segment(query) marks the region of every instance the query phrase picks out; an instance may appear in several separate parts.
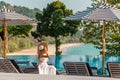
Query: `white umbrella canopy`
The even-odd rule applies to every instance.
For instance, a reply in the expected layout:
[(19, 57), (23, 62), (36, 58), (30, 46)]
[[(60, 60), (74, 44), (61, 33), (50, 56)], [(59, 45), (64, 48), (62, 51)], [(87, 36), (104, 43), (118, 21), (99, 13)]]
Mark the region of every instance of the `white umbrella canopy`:
[(83, 20), (86, 15), (87, 15), (92, 11), (96, 9), (97, 8), (88, 8), (88, 9), (81, 12), (79, 12), (75, 14), (68, 16), (62, 19), (67, 20)]
[(87, 10), (80, 12), (77, 13), (66, 17), (62, 19), (67, 20), (97, 20), (104, 21), (102, 20), (111, 21), (120, 21), (120, 9), (118, 9), (115, 7), (111, 7), (110, 5), (106, 4), (102, 4), (101, 6), (93, 8), (88, 8)]
[(111, 21), (120, 21), (120, 9), (115, 8), (117, 7), (112, 7), (107, 4), (103, 4), (103, 5), (97, 8), (87, 15), (83, 17), (85, 18), (83, 19), (92, 20), (97, 20), (104, 21), (102, 20)]
[(87, 10), (80, 13), (78, 13), (74, 15), (69, 16), (64, 18), (64, 20), (89, 20), (94, 21), (98, 20), (99, 21), (103, 21), (103, 26), (102, 41), (102, 74), (104, 74), (104, 59), (105, 55), (106, 43), (106, 38), (105, 40), (106, 36), (106, 35), (105, 31), (106, 33), (105, 21), (120, 21), (120, 9), (118, 9), (115, 7), (109, 6), (111, 5), (106, 4), (106, 2), (103, 2), (105, 3), (100, 6), (87, 11)]
[(3, 9), (1, 9), (0, 14), (0, 22), (1, 20), (0, 24), (2, 27), (3, 23), (2, 21), (5, 20), (7, 21), (7, 25), (9, 26), (18, 25), (26, 25), (32, 23), (36, 22), (35, 21), (35, 20), (23, 15), (19, 14), (14, 11), (9, 10), (5, 8)]
[(4, 59), (6, 59), (6, 28), (7, 26), (20, 25), (30, 25), (34, 23), (38, 23), (37, 22), (36, 20), (23, 15), (19, 14), (14, 11), (7, 9), (4, 7), (4, 8), (0, 10), (0, 26), (3, 26), (4, 38)]

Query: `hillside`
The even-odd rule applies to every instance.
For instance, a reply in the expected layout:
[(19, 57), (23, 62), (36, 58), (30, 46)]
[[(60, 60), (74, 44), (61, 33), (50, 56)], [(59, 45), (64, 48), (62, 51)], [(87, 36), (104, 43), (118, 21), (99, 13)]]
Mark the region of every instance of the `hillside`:
[(39, 9), (38, 8), (30, 9), (26, 7), (22, 6), (15, 6), (17, 5), (11, 6), (13, 5), (3, 2), (5, 1), (0, 1), (0, 9), (4, 7), (2, 6), (4, 6), (9, 9), (12, 10), (13, 10), (18, 13), (25, 15), (32, 18), (35, 18), (35, 15), (38, 11), (38, 13), (42, 13), (43, 12)]

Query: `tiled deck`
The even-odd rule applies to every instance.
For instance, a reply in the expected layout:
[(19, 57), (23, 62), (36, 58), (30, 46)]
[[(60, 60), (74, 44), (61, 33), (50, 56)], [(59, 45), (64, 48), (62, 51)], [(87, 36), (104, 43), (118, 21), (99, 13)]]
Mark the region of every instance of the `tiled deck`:
[(11, 73), (0, 73), (0, 80), (120, 80), (120, 79), (115, 78), (101, 77), (95, 77), (81, 76), (75, 76), (61, 75), (46, 75), (32, 74), (25, 74)]

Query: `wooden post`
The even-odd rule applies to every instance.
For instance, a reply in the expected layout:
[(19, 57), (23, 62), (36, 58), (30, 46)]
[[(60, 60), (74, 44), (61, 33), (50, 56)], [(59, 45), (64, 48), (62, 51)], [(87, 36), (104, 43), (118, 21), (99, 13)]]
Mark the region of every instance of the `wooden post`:
[(103, 0), (105, 4), (106, 2), (107, 4), (107, 0)]
[(6, 22), (7, 21), (3, 20), (3, 25), (4, 37), (4, 59), (6, 59)]
[(106, 29), (105, 24), (105, 20), (103, 20), (103, 27), (102, 40), (103, 41), (102, 48), (102, 74), (104, 74), (104, 64), (105, 60), (104, 62), (105, 56), (106, 44)]

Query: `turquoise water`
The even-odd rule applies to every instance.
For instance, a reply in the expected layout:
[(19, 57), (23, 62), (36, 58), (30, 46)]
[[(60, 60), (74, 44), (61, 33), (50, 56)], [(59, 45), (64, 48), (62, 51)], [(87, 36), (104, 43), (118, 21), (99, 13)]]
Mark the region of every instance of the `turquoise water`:
[(69, 55), (99, 55), (100, 54), (100, 50), (95, 48), (93, 44), (85, 44), (84, 46), (84, 44), (80, 46), (74, 46), (67, 49), (64, 53), (64, 54)]

